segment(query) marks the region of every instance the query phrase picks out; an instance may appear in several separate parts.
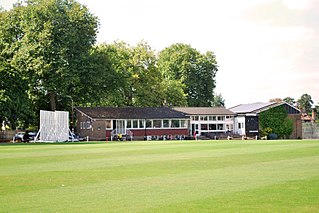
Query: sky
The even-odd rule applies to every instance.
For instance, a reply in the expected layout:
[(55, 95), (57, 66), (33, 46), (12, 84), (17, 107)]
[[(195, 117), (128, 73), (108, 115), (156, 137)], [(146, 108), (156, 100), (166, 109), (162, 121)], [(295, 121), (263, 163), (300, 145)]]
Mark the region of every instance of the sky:
[[(225, 99), (226, 107), (230, 107), (241, 104), (260, 102), (267, 102), (271, 99), (278, 98), (292, 97), (296, 100), (306, 93), (310, 95), (316, 105), (319, 101), (319, 0), (184, 0), (77, 0), (89, 8), (90, 12), (96, 15), (100, 21), (100, 26), (97, 38), (98, 43), (110, 43), (120, 40), (132, 45), (144, 40), (156, 51), (160, 51), (169, 46), (176, 43), (188, 44), (203, 53), (210, 51), (215, 53), (218, 65), (216, 93), (221, 95)], [(0, 0), (0, 5), (6, 9), (10, 9), (15, 0)]]

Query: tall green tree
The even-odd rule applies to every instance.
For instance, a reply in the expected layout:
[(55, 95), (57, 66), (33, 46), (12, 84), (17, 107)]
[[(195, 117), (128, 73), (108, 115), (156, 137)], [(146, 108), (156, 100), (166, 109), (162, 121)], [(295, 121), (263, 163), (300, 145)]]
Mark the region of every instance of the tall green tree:
[[(19, 47), (19, 45), (15, 45), (9, 48), (11, 44), (19, 39), (19, 35), (21, 30), (19, 26), (20, 19), (16, 16), (11, 16), (11, 13), (6, 11), (1, 10), (0, 13), (0, 82), (0, 124), (3, 121), (13, 129), (15, 129), (20, 123), (24, 124), (30, 122), (31, 118), (30, 104), (28, 92), (28, 83), (26, 79), (21, 70), (17, 69), (10, 63), (10, 59), (14, 56), (15, 52)], [(16, 13), (20, 13), (20, 9), (17, 9)]]
[[(24, 7), (21, 3), (8, 12), (8, 16), (1, 20), (4, 26), (0, 30), (3, 32), (5, 47), (2, 54), (14, 69), (22, 71), (28, 81), (32, 95), (41, 95), (49, 100), (51, 110), (57, 109), (57, 101), (67, 95), (71, 96), (79, 95), (69, 89), (80, 85), (82, 76), (85, 71), (85, 66), (88, 62), (87, 58), (90, 50), (96, 39), (96, 34), (98, 25), (98, 21), (96, 17), (88, 11), (86, 7), (72, 0), (31, 0), (26, 2)], [(14, 37), (10, 36), (14, 33)]]
[(118, 106), (158, 106), (162, 105), (164, 97), (163, 96), (163, 91), (161, 74), (158, 70), (156, 66), (157, 61), (155, 53), (147, 43), (142, 41), (135, 46), (131, 46), (123, 42), (117, 42), (107, 45), (103, 45), (103, 48), (105, 48), (112, 65), (111, 66), (117, 72), (118, 78), (117, 87), (112, 96), (107, 97), (106, 103)]
[(304, 94), (300, 97), (301, 98), (297, 100), (297, 106), (302, 112), (306, 113), (310, 112), (313, 104), (313, 101), (310, 95), (308, 94)]
[(217, 70), (217, 64), (215, 55), (211, 52), (207, 52), (206, 54), (202, 54), (193, 48), (189, 45), (183, 44), (174, 44), (159, 53), (158, 66), (164, 78), (170, 80), (179, 80), (184, 86), (184, 92), (187, 96), (187, 102), (188, 106), (211, 106), (213, 101), (214, 95), (214, 91), (216, 83), (215, 80)]
[(106, 49), (102, 47), (104, 46), (98, 45), (91, 49), (89, 55), (87, 59), (88, 63), (82, 66), (86, 69), (81, 70), (82, 73), (80, 77), (80, 85), (69, 89), (69, 91), (75, 90), (75, 94), (80, 94), (73, 98), (77, 105), (84, 105), (97, 106), (104, 105), (104, 100), (115, 92), (118, 87), (118, 83), (119, 77), (116, 72), (112, 67), (112, 63), (109, 58)]
[(27, 89), (27, 83), (19, 71), (11, 67), (9, 63), (7, 63), (4, 59), (0, 57), (0, 118), (0, 122), (5, 121), (7, 125), (11, 126), (12, 129), (15, 129), (20, 124), (26, 125), (32, 121), (32, 116), (29, 116), (32, 114), (31, 107), (31, 103), (28, 96)]

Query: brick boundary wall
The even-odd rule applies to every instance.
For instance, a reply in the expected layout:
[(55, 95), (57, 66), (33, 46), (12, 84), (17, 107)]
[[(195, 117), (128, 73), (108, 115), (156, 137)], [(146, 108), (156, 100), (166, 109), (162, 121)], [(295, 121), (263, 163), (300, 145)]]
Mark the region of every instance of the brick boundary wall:
[(319, 139), (319, 123), (315, 123), (311, 122), (312, 123), (308, 122), (310, 123), (303, 123), (302, 126), (303, 135), (303, 139)]

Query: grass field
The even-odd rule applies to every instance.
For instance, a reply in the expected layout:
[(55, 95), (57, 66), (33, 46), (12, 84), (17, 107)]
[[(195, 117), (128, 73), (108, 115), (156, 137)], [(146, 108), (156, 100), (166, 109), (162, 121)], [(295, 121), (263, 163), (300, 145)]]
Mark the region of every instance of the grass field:
[(68, 144), (20, 144), (0, 145), (0, 212), (319, 212), (319, 141), (311, 141), (174, 141), (101, 143), (81, 144), (72, 143)]

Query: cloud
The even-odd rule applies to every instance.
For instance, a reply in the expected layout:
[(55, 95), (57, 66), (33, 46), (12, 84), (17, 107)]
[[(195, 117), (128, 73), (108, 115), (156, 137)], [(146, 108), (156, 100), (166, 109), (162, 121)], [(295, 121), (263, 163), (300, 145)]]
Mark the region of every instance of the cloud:
[(288, 0), (276, 0), (270, 2), (259, 5), (251, 9), (244, 15), (246, 19), (252, 21), (257, 22), (263, 24), (267, 24), (275, 26), (288, 27), (296, 27), (300, 26), (310, 28), (318, 32), (319, 28), (318, 22), (319, 16), (319, 1), (302, 0), (294, 0), (296, 1)]

